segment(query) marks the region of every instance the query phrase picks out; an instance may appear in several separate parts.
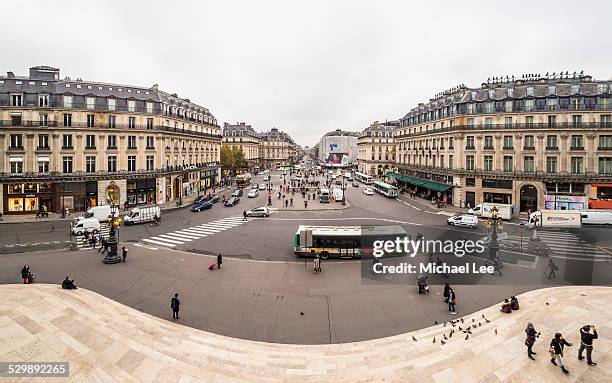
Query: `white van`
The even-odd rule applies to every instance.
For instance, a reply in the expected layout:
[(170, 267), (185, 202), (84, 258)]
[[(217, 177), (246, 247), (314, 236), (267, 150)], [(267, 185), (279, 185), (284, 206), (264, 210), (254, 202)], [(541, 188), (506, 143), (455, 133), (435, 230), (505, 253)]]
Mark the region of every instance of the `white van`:
[(138, 206), (133, 208), (128, 214), (124, 216), (123, 220), (125, 225), (129, 225), (133, 224), (149, 222), (154, 221), (156, 217), (161, 220), (161, 208), (157, 205), (149, 205), (147, 206)]
[(508, 220), (512, 219), (514, 211), (513, 205), (506, 204), (488, 203), (477, 204), (474, 208), (468, 210), (468, 214), (471, 214), (480, 217), (484, 218), (488, 218), (492, 217), (492, 209), (495, 208), (498, 210), (498, 217), (504, 220)]
[(98, 219), (98, 221), (102, 222), (106, 222), (111, 215), (111, 209), (110, 205), (102, 205), (100, 206), (95, 206), (88, 209), (83, 215), (79, 216), (77, 220), (89, 218), (94, 218)]
[(598, 225), (612, 225), (612, 211), (608, 210), (583, 210), (580, 211), (582, 219), (582, 224), (589, 225), (589, 224)]
[(477, 228), (479, 223), (478, 217), (468, 214), (462, 214), (451, 217), (447, 219), (447, 224), (451, 226), (464, 226), (472, 228)]
[(101, 227), (100, 222), (97, 218), (92, 217), (88, 218), (84, 218), (78, 221), (72, 228), (72, 233), (75, 235), (81, 235), (85, 233), (92, 233), (96, 234), (100, 232)]
[(342, 190), (337, 188), (334, 188), (333, 191), (334, 200), (337, 202), (342, 202), (344, 197), (344, 194)]

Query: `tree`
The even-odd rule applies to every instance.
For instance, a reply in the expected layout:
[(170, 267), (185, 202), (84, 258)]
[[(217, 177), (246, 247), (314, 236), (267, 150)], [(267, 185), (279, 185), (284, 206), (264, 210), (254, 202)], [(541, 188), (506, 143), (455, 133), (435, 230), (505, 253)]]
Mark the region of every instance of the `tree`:
[(235, 175), (237, 170), (244, 167), (245, 162), (244, 155), (240, 147), (230, 146), (223, 145), (220, 152), (221, 162), (223, 170)]

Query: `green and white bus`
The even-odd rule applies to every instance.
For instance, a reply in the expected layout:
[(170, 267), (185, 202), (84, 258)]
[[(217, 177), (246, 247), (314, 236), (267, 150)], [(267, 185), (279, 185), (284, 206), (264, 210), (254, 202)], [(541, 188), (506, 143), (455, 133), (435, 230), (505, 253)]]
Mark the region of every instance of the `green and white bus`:
[(396, 186), (390, 185), (386, 183), (377, 181), (378, 182), (374, 182), (373, 187), (375, 191), (389, 198), (397, 198), (399, 195), (399, 190)]
[(294, 253), (298, 256), (307, 256), (314, 257), (318, 255), (323, 259), (327, 259), (331, 257), (351, 258), (372, 257), (373, 243), (378, 240), (394, 240), (398, 237), (402, 238), (408, 235), (401, 225), (365, 226), (312, 226), (300, 225), (297, 230), (294, 237)]
[(355, 172), (354, 175), (356, 180), (357, 180), (367, 185), (371, 185), (373, 182), (373, 177), (369, 175), (363, 174), (365, 173)]

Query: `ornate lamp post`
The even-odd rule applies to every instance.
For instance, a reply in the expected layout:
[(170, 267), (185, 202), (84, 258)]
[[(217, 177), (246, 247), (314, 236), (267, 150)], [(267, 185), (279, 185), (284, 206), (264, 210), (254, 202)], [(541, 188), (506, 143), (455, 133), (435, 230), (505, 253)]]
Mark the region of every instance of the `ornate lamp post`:
[(119, 213), (119, 205), (111, 205), (111, 216), (108, 221), (109, 225), (109, 237), (107, 241), (108, 251), (106, 256), (103, 261), (106, 264), (113, 264), (121, 262), (122, 258), (119, 256), (117, 251), (118, 241), (117, 235), (118, 227), (121, 223), (121, 219), (118, 217)]

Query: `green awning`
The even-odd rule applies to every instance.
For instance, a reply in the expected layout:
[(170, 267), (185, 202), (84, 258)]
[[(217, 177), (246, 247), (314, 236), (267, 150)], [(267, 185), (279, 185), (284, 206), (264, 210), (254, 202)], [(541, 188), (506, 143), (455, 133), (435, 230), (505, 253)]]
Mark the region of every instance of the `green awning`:
[(422, 185), (421, 186), (428, 189), (440, 192), (444, 192), (453, 187), (450, 185), (434, 182), (429, 181), (427, 182), (426, 182)]

